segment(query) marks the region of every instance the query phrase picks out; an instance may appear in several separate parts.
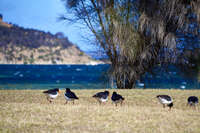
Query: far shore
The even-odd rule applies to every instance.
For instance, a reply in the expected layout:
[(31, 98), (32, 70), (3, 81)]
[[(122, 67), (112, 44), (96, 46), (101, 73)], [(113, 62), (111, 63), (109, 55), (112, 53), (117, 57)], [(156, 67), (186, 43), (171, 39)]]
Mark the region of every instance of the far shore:
[(110, 62), (108, 61), (105, 62), (101, 61), (92, 61), (94, 62), (82, 63), (58, 63), (54, 64), (50, 63), (37, 63), (29, 64), (15, 63), (0, 63), (0, 65), (97, 65), (110, 64)]
[(98, 65), (111, 64), (109, 63), (98, 63), (94, 64), (86, 63), (76, 63), (62, 64), (53, 64), (51, 63), (47, 64), (49, 63), (44, 64), (46, 63), (40, 64), (16, 64), (12, 63), (10, 64), (0, 64), (1, 65)]

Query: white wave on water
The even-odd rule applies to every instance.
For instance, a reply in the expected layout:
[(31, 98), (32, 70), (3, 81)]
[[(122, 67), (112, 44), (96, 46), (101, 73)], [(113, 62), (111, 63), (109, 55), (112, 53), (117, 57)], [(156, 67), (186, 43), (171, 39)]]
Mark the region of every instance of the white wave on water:
[(180, 87), (181, 89), (185, 89), (187, 87), (185, 85), (181, 85)]
[(76, 71), (82, 71), (82, 69), (78, 68), (77, 67)]
[(15, 76), (21, 73), (22, 72), (18, 71), (13, 74)]
[(20, 74), (19, 77), (24, 77), (24, 75), (22, 74)]
[(144, 87), (144, 83), (138, 83), (138, 86), (143, 87)]

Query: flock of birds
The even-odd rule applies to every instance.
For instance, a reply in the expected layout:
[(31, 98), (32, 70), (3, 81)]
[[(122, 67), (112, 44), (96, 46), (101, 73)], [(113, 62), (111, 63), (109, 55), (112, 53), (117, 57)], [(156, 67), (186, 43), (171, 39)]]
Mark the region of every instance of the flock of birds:
[[(167, 95), (157, 95), (157, 98), (159, 101), (163, 106), (165, 109), (165, 106), (168, 106), (170, 110), (173, 106), (173, 101), (171, 97)], [(99, 92), (94, 95), (93, 96), (100, 104), (108, 101), (109, 91), (105, 91), (103, 92)], [(55, 89), (51, 89), (46, 91), (42, 91), (47, 95), (47, 100), (51, 103), (53, 99), (54, 99), (59, 95), (60, 91), (61, 90), (57, 88)], [(70, 101), (72, 101), (74, 105), (74, 99), (75, 100), (79, 99), (74, 92), (73, 92), (68, 88), (66, 88), (66, 91), (64, 95), (66, 100), (66, 104)], [(111, 97), (112, 102), (117, 106), (118, 103), (122, 104), (124, 100), (124, 96), (123, 98), (121, 95), (114, 91)], [(198, 97), (194, 96), (189, 96), (187, 100), (187, 105), (196, 107), (195, 106), (199, 103)]]

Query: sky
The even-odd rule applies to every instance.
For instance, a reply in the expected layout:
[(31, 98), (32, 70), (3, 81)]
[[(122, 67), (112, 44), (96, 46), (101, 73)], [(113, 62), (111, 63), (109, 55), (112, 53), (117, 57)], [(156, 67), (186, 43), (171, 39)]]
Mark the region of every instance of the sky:
[(35, 29), (40, 30), (54, 34), (58, 32), (62, 32), (67, 36), (70, 41), (78, 46), (81, 50), (86, 51), (94, 51), (95, 47), (86, 42), (86, 40), (82, 38), (87, 31), (83, 29), (80, 28), (80, 25), (76, 24), (70, 24), (66, 22), (62, 21), (58, 21), (58, 19), (59, 15), (64, 14), (66, 10), (61, 0), (0, 0), (0, 14), (4, 15), (3, 16), (3, 20), (6, 22), (9, 22), (13, 24), (16, 24), (25, 28), (31, 28)]

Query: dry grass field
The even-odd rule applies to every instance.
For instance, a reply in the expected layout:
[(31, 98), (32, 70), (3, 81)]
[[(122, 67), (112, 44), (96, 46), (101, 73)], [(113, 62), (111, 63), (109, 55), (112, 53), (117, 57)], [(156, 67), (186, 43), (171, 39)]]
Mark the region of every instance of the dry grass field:
[[(95, 93), (104, 90), (73, 90), (80, 99), (74, 104), (70, 103), (65, 106), (64, 89), (57, 99), (51, 104), (47, 101), (45, 96), (42, 92), (42, 90), (0, 90), (0, 132), (13, 133), (33, 132), (40, 133), (46, 132), (61, 133), (59, 132), (68, 133), (200, 133), (200, 111), (199, 107), (195, 110), (186, 106), (187, 97), (191, 95), (200, 96), (200, 90), (159, 90), (153, 89), (141, 90), (138, 89), (134, 90), (115, 90), (126, 98), (123, 106), (114, 106), (109, 98), (109, 102), (100, 106), (91, 96)], [(159, 94), (167, 94), (173, 97), (174, 101), (174, 107), (170, 112), (167, 108), (163, 108), (161, 104), (160, 104), (155, 97)], [(111, 95), (114, 90), (111, 90), (110, 90)]]

